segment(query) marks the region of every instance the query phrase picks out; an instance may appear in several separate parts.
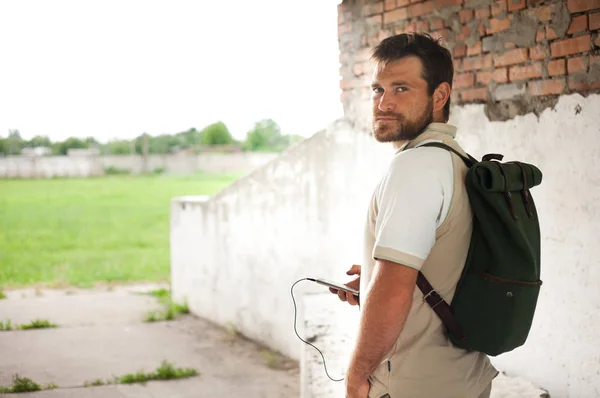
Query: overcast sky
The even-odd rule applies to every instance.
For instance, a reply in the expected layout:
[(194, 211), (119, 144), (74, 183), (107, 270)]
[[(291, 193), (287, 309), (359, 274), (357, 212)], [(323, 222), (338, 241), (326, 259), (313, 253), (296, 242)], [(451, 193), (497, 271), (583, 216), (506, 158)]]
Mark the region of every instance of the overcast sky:
[(173, 133), (195, 127), (199, 129), (218, 120), (225, 121), (235, 138), (243, 139), (256, 120), (272, 118), (280, 124), (284, 133), (309, 136), (343, 114), (339, 98), (339, 64), (337, 36), (337, 0), (209, 0), (96, 0), (1, 0), (0, 5), (0, 136), (6, 137), (9, 129), (18, 129), (25, 139), (40, 134), (57, 140), (72, 136), (94, 136), (103, 142), (111, 138), (132, 138), (144, 132), (151, 134)]

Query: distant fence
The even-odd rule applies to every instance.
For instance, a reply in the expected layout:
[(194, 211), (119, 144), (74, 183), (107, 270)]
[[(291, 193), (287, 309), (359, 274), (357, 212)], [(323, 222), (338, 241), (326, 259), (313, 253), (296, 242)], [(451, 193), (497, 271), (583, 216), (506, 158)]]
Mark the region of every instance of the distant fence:
[(80, 156), (43, 156), (39, 157), (19, 156), (0, 157), (0, 178), (42, 178), (65, 177), (91, 177), (104, 175), (107, 168), (122, 170), (135, 174), (160, 170), (168, 173), (183, 174), (201, 171), (212, 173), (243, 172), (248, 172), (265, 164), (279, 155), (278, 153), (266, 153), (245, 152), (241, 153), (212, 153), (188, 154), (150, 155), (146, 157), (139, 155)]

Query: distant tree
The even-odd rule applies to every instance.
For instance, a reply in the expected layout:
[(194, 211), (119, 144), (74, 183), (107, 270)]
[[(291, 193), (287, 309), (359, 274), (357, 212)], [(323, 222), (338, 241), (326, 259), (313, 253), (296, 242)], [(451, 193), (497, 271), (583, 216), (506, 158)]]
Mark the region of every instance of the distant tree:
[(201, 131), (200, 138), (200, 143), (203, 145), (222, 145), (233, 144), (234, 140), (225, 124), (220, 121), (206, 127)]
[(242, 149), (248, 151), (259, 151), (278, 152), (303, 139), (303, 137), (295, 135), (283, 135), (279, 125), (271, 119), (265, 119), (256, 123), (254, 127), (248, 132), (245, 140), (242, 145)]
[(26, 142), (26, 147), (51, 147), (52, 143), (48, 136), (44, 136), (37, 135), (30, 140)]
[(52, 153), (55, 155), (66, 155), (69, 149), (79, 149), (88, 148), (88, 144), (83, 140), (79, 138), (74, 137), (70, 137), (63, 141), (55, 142), (52, 146)]
[(112, 140), (105, 144), (104, 147), (103, 152), (108, 154), (115, 155), (125, 155), (131, 153), (131, 145), (130, 141), (126, 140)]
[(25, 141), (21, 137), (19, 130), (14, 129), (9, 131), (8, 138), (6, 139), (7, 155), (20, 155), (22, 152), (22, 150), (25, 146)]

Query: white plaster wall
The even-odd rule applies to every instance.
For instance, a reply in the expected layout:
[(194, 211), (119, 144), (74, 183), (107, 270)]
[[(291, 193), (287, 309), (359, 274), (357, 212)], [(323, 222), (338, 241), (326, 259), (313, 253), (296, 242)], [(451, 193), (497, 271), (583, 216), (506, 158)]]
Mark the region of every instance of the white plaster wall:
[(483, 105), (473, 105), (454, 110), (451, 120), (460, 127), (460, 140), (468, 150), (478, 157), (489, 152), (503, 153), (506, 161), (516, 159), (536, 164), (544, 174), (542, 184), (532, 190), (540, 216), (542, 235), (542, 278), (544, 282), (539, 299), (539, 306), (529, 339), (525, 346), (493, 359), (494, 363), (511, 374), (520, 375), (547, 389), (553, 398), (572, 397), (600, 397), (600, 265), (600, 240), (597, 235), (600, 228), (600, 109), (600, 95), (591, 95), (586, 98), (577, 94), (561, 97), (555, 109), (547, 109), (537, 118), (532, 113), (506, 122), (489, 122), (483, 114)]
[[(172, 210), (172, 281), (176, 298), (187, 297), (193, 312), (221, 324), (231, 322), (245, 334), (295, 358), (302, 358), (303, 345), (293, 333), (293, 310), (289, 289), (291, 284), (300, 277), (315, 276), (345, 279), (344, 271), (352, 263), (361, 260), (362, 228), (366, 207), (373, 188), (392, 153), (346, 124), (340, 123), (322, 132), (210, 199), (197, 203), (192, 199), (174, 200)], [(471, 154), (478, 158), (488, 152), (503, 153), (506, 161), (516, 159), (536, 164), (544, 174), (542, 185), (532, 190), (541, 219), (542, 235), (542, 275), (544, 283), (534, 324), (527, 344), (513, 352), (493, 358), (493, 362), (510, 376), (520, 376), (549, 391), (552, 397), (600, 397), (600, 283), (600, 242), (595, 233), (600, 227), (600, 123), (600, 95), (585, 98), (577, 94), (561, 97), (555, 109), (547, 109), (538, 118), (532, 114), (504, 122), (491, 122), (485, 117), (483, 104), (452, 108), (451, 122), (459, 127), (458, 139)], [(317, 321), (303, 318), (299, 329), (322, 322), (322, 328), (331, 330), (331, 339), (340, 340), (344, 336), (333, 330), (351, 330), (354, 320), (350, 317), (327, 315), (302, 307), (301, 316), (315, 315)], [(323, 292), (321, 287), (305, 281), (296, 288), (297, 295)], [(308, 385), (314, 365), (305, 357), (302, 377)], [(183, 208), (182, 203), (193, 203)]]
[(248, 172), (261, 166), (280, 155), (276, 153), (255, 153), (209, 153), (186, 155), (151, 155), (145, 160), (141, 155), (87, 156), (56, 156), (38, 157), (20, 156), (0, 157), (0, 178), (40, 178), (63, 177), (84, 177), (99, 176), (104, 174), (104, 168), (111, 166), (129, 171), (135, 174), (145, 171), (149, 172), (162, 167), (169, 173), (191, 173), (197, 171), (201, 171), (217, 173), (224, 172)]

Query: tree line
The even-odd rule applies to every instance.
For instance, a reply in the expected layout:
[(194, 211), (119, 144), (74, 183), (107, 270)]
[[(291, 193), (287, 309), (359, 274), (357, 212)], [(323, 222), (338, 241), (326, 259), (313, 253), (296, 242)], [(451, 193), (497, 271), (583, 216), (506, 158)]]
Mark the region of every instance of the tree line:
[(255, 123), (243, 141), (235, 140), (226, 125), (220, 121), (209, 125), (200, 130), (193, 128), (173, 134), (162, 134), (153, 136), (145, 133), (131, 140), (119, 139), (102, 142), (93, 137), (80, 138), (76, 137), (70, 137), (61, 141), (52, 141), (46, 136), (38, 135), (29, 140), (23, 140), (18, 130), (9, 130), (7, 138), (0, 136), (0, 156), (20, 155), (28, 148), (48, 148), (52, 155), (66, 155), (70, 149), (97, 149), (103, 154), (123, 155), (128, 154), (167, 154), (185, 150), (199, 152), (209, 150), (280, 152), (303, 139), (301, 135), (283, 135), (279, 126), (273, 119), (265, 119)]

